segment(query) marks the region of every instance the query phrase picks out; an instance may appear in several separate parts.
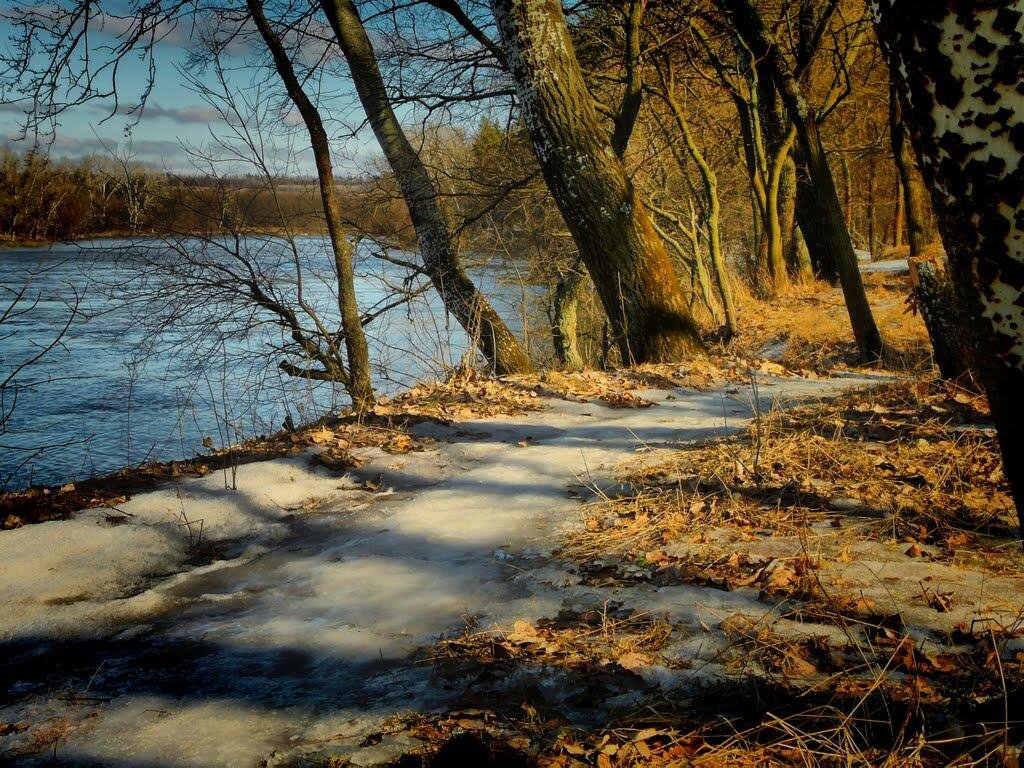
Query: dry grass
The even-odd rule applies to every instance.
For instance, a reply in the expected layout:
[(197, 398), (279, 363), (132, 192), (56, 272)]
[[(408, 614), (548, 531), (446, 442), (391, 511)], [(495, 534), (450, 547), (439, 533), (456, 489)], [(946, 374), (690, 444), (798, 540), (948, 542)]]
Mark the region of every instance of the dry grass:
[[(829, 512), (847, 512), (882, 518), (889, 533), (955, 549), (976, 540), (977, 534), (1014, 535), (1016, 520), (993, 428), (987, 425), (984, 399), (939, 380), (895, 383), (851, 393), (837, 399), (768, 414), (754, 422), (742, 436), (676, 452), (666, 462), (637, 465), (625, 478), (637, 491), (629, 503), (643, 507), (639, 518), (674, 537), (700, 536), (721, 522), (742, 529), (772, 529), (783, 536)], [(587, 518), (607, 520), (606, 508), (597, 504)], [(637, 517), (635, 510), (619, 501), (618, 510), (625, 516)], [(653, 542), (652, 532), (640, 537), (647, 545)], [(592, 523), (588, 525), (596, 535), (605, 529)]]
[[(982, 398), (939, 381), (903, 381), (760, 417), (744, 434), (645, 460), (627, 469), (627, 491), (619, 498), (600, 498), (581, 507), (581, 525), (558, 554), (592, 591), (678, 584), (717, 590), (751, 590), (765, 607), (759, 615), (730, 614), (704, 630), (724, 643), (714, 661), (725, 674), (674, 692), (654, 691), (594, 728), (570, 727), (564, 712), (544, 710), (540, 699), (506, 687), (529, 670), (564, 687), (583, 686), (599, 702), (629, 689), (629, 681), (650, 667), (687, 667), (669, 642), (677, 627), (664, 619), (615, 603), (586, 612), (484, 633), (472, 627), (464, 636), (443, 641), (430, 659), (445, 680), (469, 680), (474, 718), (430, 717), (419, 765), (445, 765), (449, 744), (477, 744), (479, 765), (534, 765), (549, 768), (660, 766), (679, 767), (762, 766), (1017, 766), (1024, 729), (1024, 608), (1012, 622), (987, 615), (940, 633), (908, 625), (899, 607), (883, 606), (860, 592), (841, 589), (808, 541), (833, 521), (842, 521), (841, 535), (864, 541), (906, 540), (894, 554), (911, 558), (923, 543), (957, 566), (997, 572), (1001, 566), (995, 548), (1015, 545), (1017, 531), (994, 437)], [(922, 581), (919, 602), (940, 614), (948, 610), (952, 593)], [(766, 556), (756, 550), (774, 539), (803, 542), (795, 556)]]
[[(740, 355), (753, 358), (766, 356), (766, 349), (778, 350), (777, 360), (792, 370), (809, 369), (821, 374), (836, 368), (853, 368), (861, 364), (853, 338), (849, 319), (841, 291), (837, 287), (816, 281), (789, 286), (785, 294), (765, 301), (741, 289), (738, 296), (741, 333), (729, 349)], [(916, 372), (927, 371), (930, 365), (930, 345), (923, 322), (908, 310), (909, 284), (905, 276), (872, 272), (863, 277), (875, 319), (885, 343), (883, 366), (890, 369)]]

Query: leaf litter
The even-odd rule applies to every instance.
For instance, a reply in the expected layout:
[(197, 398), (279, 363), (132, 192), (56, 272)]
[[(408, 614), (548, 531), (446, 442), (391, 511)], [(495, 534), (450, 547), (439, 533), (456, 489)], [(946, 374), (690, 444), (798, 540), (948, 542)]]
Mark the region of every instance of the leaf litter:
[[(1019, 532), (983, 398), (939, 381), (893, 383), (786, 411), (763, 414), (740, 436), (643, 457), (625, 470), (623, 493), (583, 504), (579, 524), (556, 554), (588, 588), (622, 595), (677, 586), (751, 594), (766, 610), (753, 616), (734, 612), (702, 630), (725, 641), (714, 659), (721, 673), (674, 690), (647, 684), (646, 671), (690, 666), (671, 646), (678, 629), (669, 616), (653, 616), (620, 600), (537, 622), (484, 630), (472, 625), (459, 637), (443, 639), (428, 658), (439, 677), (464, 687), (464, 698), (489, 714), (468, 725), (450, 716), (429, 717), (431, 734), (408, 765), (446, 765), (444, 748), (458, 740), (476, 745), (481, 765), (596, 766), (1017, 765), (1024, 725), (1024, 606), (1019, 591), (995, 586), (1000, 595), (977, 594), (977, 579), (1020, 584)], [(573, 695), (608, 703), (633, 690), (633, 698), (590, 727), (572, 725), (566, 715)], [(847, 571), (884, 546), (889, 563), (920, 563), (906, 573), (882, 570), (870, 585)], [(565, 694), (560, 707), (522, 683), (526, 669), (531, 679), (555, 680)], [(941, 578), (942, 574), (964, 574), (961, 583)]]

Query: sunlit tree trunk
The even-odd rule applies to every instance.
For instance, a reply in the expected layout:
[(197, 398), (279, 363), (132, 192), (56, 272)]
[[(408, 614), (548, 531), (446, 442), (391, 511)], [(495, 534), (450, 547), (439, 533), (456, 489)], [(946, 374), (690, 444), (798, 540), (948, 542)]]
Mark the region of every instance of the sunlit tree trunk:
[(577, 260), (567, 275), (560, 279), (556, 287), (554, 305), (553, 337), (556, 357), (564, 369), (570, 371), (579, 371), (584, 369), (584, 361), (579, 348), (577, 327), (579, 301), (582, 297), (586, 287), (587, 277), (582, 264)]
[(978, 327), (984, 345), (978, 372), (985, 387), (999, 436), (1004, 466), (1024, 532), (1024, 351), (1024, 104), (1021, 94), (1021, 64), (1024, 60), (1024, 2), (928, 3), (893, 0), (870, 0), (882, 49), (898, 87), (902, 112), (928, 186), (954, 281)]
[(393, 171), (407, 205), (420, 245), (425, 270), (444, 302), (446, 308), (463, 327), (498, 374), (520, 373), (531, 370), (531, 364), (516, 338), (483, 295), (477, 290), (460, 263), (449, 224), (439, 203), (437, 188), (422, 160), (412, 146), (398, 120), (386, 91), (375, 54), (359, 14), (351, 0), (321, 0), (321, 5), (330, 23), (350, 70), (359, 98), (371, 127)]
[(750, 46), (754, 55), (774, 80), (782, 101), (797, 133), (799, 153), (808, 175), (805, 184), (798, 184), (798, 213), (801, 227), (812, 255), (818, 261), (834, 268), (842, 288), (854, 335), (862, 358), (874, 361), (882, 356), (882, 341), (869, 305), (843, 212), (819, 132), (815, 113), (807, 103), (798, 84), (786, 64), (757, 11), (749, 0), (718, 0), (719, 4), (730, 13), (737, 30)]
[(721, 297), (725, 320), (725, 335), (731, 337), (739, 332), (737, 312), (730, 278), (721, 241), (720, 220), (720, 201), (718, 191), (718, 179), (697, 143), (685, 114), (673, 91), (673, 83), (670, 75), (666, 75), (663, 81), (662, 95), (672, 114), (691, 159), (697, 167), (701, 178), (701, 188), (705, 196), (706, 222), (708, 233), (709, 254), (716, 286)]
[(558, 0), (490, 0), (528, 129), (545, 179), (582, 256), (613, 327), (615, 338), (625, 362), (673, 361), (705, 351), (677, 274), (640, 196), (615, 153), (585, 83)]

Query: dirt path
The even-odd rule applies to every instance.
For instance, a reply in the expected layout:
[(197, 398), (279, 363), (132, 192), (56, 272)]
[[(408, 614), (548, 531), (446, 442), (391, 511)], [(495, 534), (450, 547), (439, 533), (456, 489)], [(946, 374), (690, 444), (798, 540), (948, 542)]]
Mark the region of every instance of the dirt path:
[[(0, 761), (135, 766), (276, 765), (344, 749), (355, 765), (372, 765), (403, 748), (401, 737), (359, 747), (382, 720), (399, 712), (444, 708), (455, 696), (415, 654), (446, 633), (460, 633), (468, 624), (509, 626), (611, 598), (587, 586), (549, 555), (579, 521), (579, 493), (587, 486), (611, 487), (616, 465), (643, 449), (696, 441), (741, 427), (751, 413), (750, 390), (730, 385), (709, 391), (677, 390), (640, 393), (657, 404), (646, 409), (610, 409), (597, 404), (554, 400), (540, 413), (443, 427), (421, 425), (417, 432), (439, 440), (430, 450), (397, 457), (372, 448), (360, 451), (367, 464), (345, 478), (311, 466), (306, 455), (240, 467), (237, 491), (225, 490), (218, 474), (131, 499), (116, 515), (105, 509), (0, 534), (0, 632), (4, 697), (0, 715)], [(690, 623), (747, 609), (763, 613), (753, 594), (648, 589), (642, 599)], [(854, 377), (834, 380), (762, 379), (762, 404), (818, 396), (870, 381)]]

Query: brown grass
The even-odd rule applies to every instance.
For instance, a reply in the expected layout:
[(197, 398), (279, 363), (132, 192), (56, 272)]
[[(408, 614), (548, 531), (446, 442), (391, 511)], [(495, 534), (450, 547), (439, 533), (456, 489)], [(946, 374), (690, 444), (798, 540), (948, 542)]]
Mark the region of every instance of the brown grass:
[[(792, 557), (754, 555), (744, 545), (780, 537), (805, 541), (812, 527), (834, 518), (863, 517), (860, 526), (842, 525), (853, 539), (896, 538), (935, 546), (939, 557), (962, 558), (965, 551), (980, 554), (971, 567), (999, 570), (991, 548), (1001, 542), (1014, 545), (1017, 530), (983, 398), (935, 380), (901, 381), (762, 417), (743, 434), (639, 462), (625, 470), (628, 491), (618, 498), (600, 498), (581, 507), (581, 523), (559, 554), (592, 590), (631, 586), (681, 584), (720, 590), (754, 589), (767, 610), (760, 616), (730, 615), (708, 630), (728, 639), (718, 659), (728, 676), (685, 693), (653, 692), (594, 728), (572, 728), (560, 712), (546, 710), (522, 691), (502, 689), (502, 680), (522, 680), (525, 669), (566, 686), (586, 681), (606, 697), (620, 694), (628, 678), (653, 665), (687, 664), (665, 645), (675, 627), (659, 618), (617, 603), (536, 623), (486, 631), (471, 627), (464, 636), (441, 642), (429, 660), (444, 680), (492, 681), (486, 692), (475, 688), (473, 717), (428, 717), (420, 765), (442, 764), (450, 745), (476, 741), (493, 765), (534, 765), (549, 768), (661, 766), (695, 768), (788, 766), (1016, 766), (1024, 725), (1018, 715), (1024, 705), (1024, 610), (1005, 626), (992, 619), (957, 625), (952, 632), (923, 644), (900, 615), (822, 581), (823, 564), (805, 547)], [(922, 583), (922, 600), (939, 613), (947, 609), (945, 592)], [(779, 618), (806, 628), (798, 632), (779, 629)]]
[[(858, 367), (860, 363), (842, 293), (838, 288), (819, 281), (791, 285), (784, 294), (769, 300), (759, 299), (746, 290), (738, 291), (741, 333), (730, 349), (743, 357), (763, 357), (769, 347), (782, 347), (777, 361), (793, 370), (808, 369), (821, 373), (837, 368)], [(930, 345), (923, 322), (908, 310), (909, 283), (905, 276), (874, 273), (863, 276), (875, 319), (885, 343), (883, 366), (890, 369), (916, 372), (927, 371), (930, 365)]]

